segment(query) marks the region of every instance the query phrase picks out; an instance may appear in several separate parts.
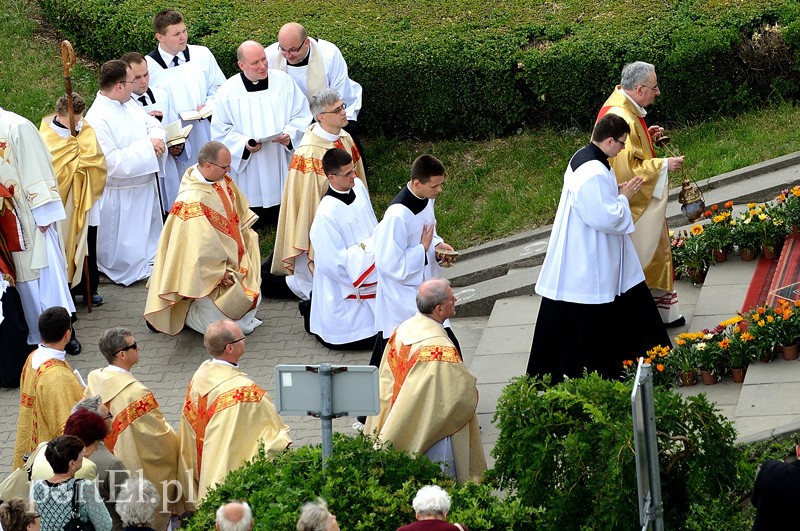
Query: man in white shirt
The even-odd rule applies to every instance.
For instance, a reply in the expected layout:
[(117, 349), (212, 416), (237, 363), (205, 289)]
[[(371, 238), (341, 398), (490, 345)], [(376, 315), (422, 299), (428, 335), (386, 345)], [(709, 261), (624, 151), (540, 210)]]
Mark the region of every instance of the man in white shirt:
[(163, 224), (157, 186), (157, 173), (160, 169), (159, 158), (165, 156), (167, 151), (165, 143), (166, 133), (156, 118), (147, 114), (131, 97), (134, 75), (129, 64), (121, 60), (111, 60), (101, 67), (98, 94), (86, 117), (93, 127), (107, 163), (107, 178), (105, 190), (100, 200), (97, 253), (98, 268), (115, 283), (128, 285), (148, 277), (151, 272), (160, 234)]
[[(174, 110), (177, 115), (189, 111), (197, 111), (206, 114), (213, 109), (214, 96), (225, 78), (214, 56), (207, 47), (187, 44), (188, 35), (182, 14), (174, 9), (167, 9), (156, 14), (153, 19), (153, 25), (158, 46), (146, 56), (150, 77), (150, 86), (163, 88), (172, 98)], [(187, 139), (185, 157), (176, 160), (178, 177), (182, 176), (186, 169), (197, 162), (197, 156), (200, 148), (210, 140), (210, 115), (209, 117), (184, 121), (183, 125), (190, 123), (194, 126)]]
[(269, 70), (263, 46), (255, 41), (244, 41), (237, 50), (238, 66), (242, 71), (227, 80), (217, 92), (211, 127), (212, 139), (224, 143), (231, 152), (234, 179), (251, 204), (251, 208), (260, 218), (256, 228), (266, 225), (276, 226), (283, 187), (294, 147), (298, 145), (306, 128), (312, 122), (308, 101), (291, 77), (281, 71)]

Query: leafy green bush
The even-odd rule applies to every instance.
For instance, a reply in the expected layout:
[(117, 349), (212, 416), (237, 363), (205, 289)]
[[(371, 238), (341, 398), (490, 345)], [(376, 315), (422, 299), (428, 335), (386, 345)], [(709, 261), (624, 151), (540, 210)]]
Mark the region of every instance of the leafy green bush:
[(419, 488), (428, 484), (437, 484), (448, 491), (453, 501), (449, 519), (462, 523), (473, 530), (518, 529), (533, 529), (540, 510), (529, 508), (512, 496), (501, 499), (493, 495), (491, 486), (475, 484), (459, 485), (443, 476), (439, 467), (423, 456), (415, 456), (389, 448), (374, 449), (374, 440), (364, 436), (350, 437), (334, 433), (334, 451), (324, 471), (321, 465), (321, 448), (306, 446), (277, 455), (270, 461), (262, 452), (253, 461), (230, 473), (222, 483), (209, 492), (188, 526), (189, 531), (213, 529), (215, 510), (229, 500), (246, 499), (253, 509), (257, 529), (294, 529), (302, 503), (323, 497), (343, 529), (354, 530), (394, 529), (416, 519), (410, 502)]
[(185, 14), (193, 42), (211, 47), (228, 76), (236, 72), (235, 49), (246, 38), (272, 43), (280, 26), (288, 20), (300, 20), (311, 34), (337, 43), (348, 62), (351, 76), (364, 86), (364, 110), (359, 120), (369, 132), (445, 138), (484, 137), (511, 132), (524, 123), (590, 126), (600, 106), (618, 80), (623, 63), (639, 59), (657, 64), (663, 96), (654, 107), (654, 119), (694, 120), (751, 107), (770, 98), (800, 97), (799, 40), (800, 9), (796, 0), (711, 1), (677, 0), (668, 6), (657, 0), (649, 0), (627, 5), (570, 0), (559, 3), (467, 0), (448, 2), (441, 0), (398, 0), (391, 2), (349, 2), (345, 0), (288, 3), (223, 0), (184, 0), (177, 4), (139, 0), (40, 0), (49, 19), (71, 39), (76, 48), (102, 62), (131, 50), (147, 51), (155, 45), (150, 24), (151, 15), (165, 7), (178, 7)]
[[(569, 380), (551, 387), (546, 381), (525, 377), (514, 380), (502, 393), (494, 419), (501, 431), (493, 453), (497, 462), (486, 478), (530, 503), (541, 504), (545, 510), (542, 521), (543, 529), (631, 529), (638, 521), (638, 507), (629, 385), (604, 380), (593, 374), (585, 378)], [(658, 389), (655, 396), (663, 500), (666, 528), (681, 529), (690, 514), (709, 504), (735, 508), (719, 500), (738, 498), (751, 487), (753, 478), (740, 465), (740, 453), (734, 450), (735, 433), (729, 421), (717, 414), (704, 395), (685, 400), (671, 391)]]

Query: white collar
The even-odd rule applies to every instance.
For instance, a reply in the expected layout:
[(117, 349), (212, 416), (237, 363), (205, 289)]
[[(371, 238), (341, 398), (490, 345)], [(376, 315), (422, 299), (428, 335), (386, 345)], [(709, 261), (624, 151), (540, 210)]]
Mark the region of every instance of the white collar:
[(415, 194), (411, 188), (411, 182), (409, 182), (408, 184), (407, 182), (407, 187), (410, 193), (416, 198), (421, 200), (425, 200), (426, 198), (421, 197)]
[(215, 358), (211, 358), (211, 363), (230, 366), (231, 367), (238, 368), (238, 365), (232, 363), (225, 360)]
[(131, 374), (131, 372), (121, 367), (109, 364), (107, 368), (107, 370), (115, 372), (125, 373), (127, 374)]
[(313, 133), (323, 139), (332, 142), (339, 140), (341, 135), (337, 135), (327, 132), (319, 123), (315, 123), (312, 129), (312, 133)]
[(51, 359), (56, 359), (65, 362), (66, 352), (62, 350), (57, 350), (40, 344), (37, 350), (34, 354), (31, 361), (32, 369), (37, 370), (44, 363)]
[(635, 107), (641, 116), (642, 117), (646, 116), (647, 112), (646, 110), (633, 100), (633, 98), (623, 89), (621, 88), (619, 89), (622, 93)]
[[(174, 57), (178, 56), (179, 60), (178, 66), (186, 62), (186, 56), (185, 52), (186, 48), (178, 54), (174, 55), (166, 52), (159, 43), (158, 51), (168, 68), (173, 67), (169, 64), (172, 63)], [(188, 47), (188, 43), (186, 46)]]

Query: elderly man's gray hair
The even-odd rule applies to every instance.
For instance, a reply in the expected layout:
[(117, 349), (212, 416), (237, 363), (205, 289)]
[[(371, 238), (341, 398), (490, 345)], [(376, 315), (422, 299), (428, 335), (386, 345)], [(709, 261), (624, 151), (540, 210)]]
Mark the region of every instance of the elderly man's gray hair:
[(647, 78), (651, 73), (655, 72), (655, 68), (652, 64), (640, 61), (629, 63), (623, 67), (620, 83), (623, 89), (630, 90), (634, 90), (636, 87), (645, 83)]
[(330, 514), (327, 504), (322, 498), (318, 498), (315, 502), (307, 502), (301, 508), (301, 514), (296, 527), (297, 531), (326, 531), (328, 527), (328, 521)]
[(127, 339), (133, 335), (131, 330), (123, 327), (116, 327), (105, 330), (99, 341), (99, 347), (102, 354), (111, 365), (116, 360), (116, 354), (128, 346)]
[(339, 101), (341, 98), (337, 91), (331, 88), (326, 88), (320, 90), (313, 94), (309, 101), (309, 105), (312, 116), (316, 119), (317, 115), (325, 110), (325, 108)]
[(419, 312), (423, 314), (431, 314), (438, 305), (445, 304), (448, 299), (447, 288), (451, 284), (445, 279), (432, 279), (423, 283), (418, 290), (416, 297), (416, 305)]
[(439, 486), (433, 485), (421, 487), (413, 500), (412, 506), (416, 514), (420, 517), (446, 516), (450, 509), (451, 504), (451, 500), (447, 492)]
[[(216, 528), (220, 531), (249, 531), (253, 526), (253, 517), (251, 508), (247, 502), (241, 501), (243, 502), (230, 502), (221, 506), (216, 512), (216, 519), (215, 517)], [(237, 504), (242, 506), (242, 518), (235, 522), (228, 519), (225, 514), (225, 507), (231, 504)]]
[(75, 404), (71, 410), (70, 415), (81, 409), (84, 409), (94, 413), (99, 414), (99, 408), (101, 404), (101, 398), (98, 394), (97, 396), (88, 397), (84, 398)]
[(152, 526), (153, 519), (159, 504), (160, 497), (156, 488), (150, 481), (134, 476), (127, 479), (122, 485), (116, 499), (115, 507), (125, 527)]

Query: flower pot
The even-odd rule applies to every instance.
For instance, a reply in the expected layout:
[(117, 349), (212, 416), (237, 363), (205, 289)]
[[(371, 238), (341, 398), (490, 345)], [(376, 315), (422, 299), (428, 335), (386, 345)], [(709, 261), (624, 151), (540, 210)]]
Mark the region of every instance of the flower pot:
[(687, 372), (683, 370), (680, 374), (680, 379), (683, 386), (692, 386), (696, 384), (696, 371), (691, 371)]
[(687, 273), (689, 278), (693, 285), (697, 286), (703, 284), (705, 280), (706, 276), (706, 271), (699, 269), (689, 269)]
[(775, 351), (773, 350), (764, 350), (760, 355), (758, 359), (762, 362), (764, 363), (768, 363), (772, 361), (774, 359), (775, 355)]
[(751, 261), (755, 260), (756, 256), (756, 254), (754, 250), (750, 249), (742, 248), (744, 249), (740, 249), (740, 257), (742, 261)]
[(762, 252), (763, 258), (769, 260), (773, 260), (777, 259), (778, 255), (777, 249), (775, 246), (767, 245), (762, 245)]
[(731, 375), (734, 383), (740, 384), (744, 382), (746, 372), (746, 368), (731, 368)]
[(783, 360), (796, 360), (798, 357), (798, 349), (799, 343), (795, 343), (791, 345), (783, 345)]
[(717, 376), (710, 371), (706, 370), (701, 370), (701, 377), (704, 385), (713, 385), (717, 383)]
[(727, 255), (727, 250), (723, 249), (713, 249), (712, 251), (715, 263), (721, 263), (727, 261), (728, 253)]

